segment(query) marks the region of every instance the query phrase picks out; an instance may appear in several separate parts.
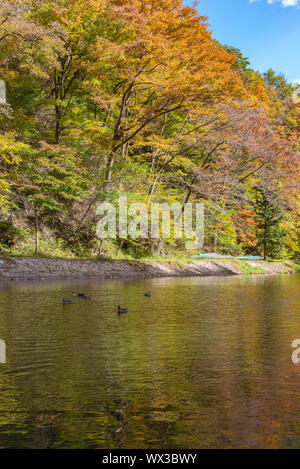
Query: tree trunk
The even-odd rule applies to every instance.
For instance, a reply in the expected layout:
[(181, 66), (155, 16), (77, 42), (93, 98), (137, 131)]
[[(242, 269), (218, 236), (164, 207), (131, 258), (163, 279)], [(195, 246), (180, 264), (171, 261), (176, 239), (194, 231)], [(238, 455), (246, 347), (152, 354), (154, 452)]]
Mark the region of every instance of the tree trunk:
[(214, 249), (215, 253), (217, 251), (218, 241), (218, 237), (216, 231), (214, 234)]
[(116, 257), (118, 257), (119, 252), (122, 248), (124, 243), (124, 240), (120, 240), (120, 242), (117, 250)]
[(107, 190), (110, 183), (111, 182), (112, 172), (114, 164), (115, 158), (113, 153), (111, 153), (108, 160), (105, 173), (105, 179), (104, 190)]
[[(189, 201), (190, 198), (192, 194), (192, 189), (193, 191), (192, 186), (190, 187), (188, 190), (185, 200), (180, 213), (178, 216), (176, 221), (180, 221), (179, 220), (182, 216), (184, 212), (185, 206)], [(197, 179), (197, 175), (192, 179), (191, 184), (192, 185), (195, 183), (196, 179)]]
[(264, 260), (267, 260), (267, 243), (268, 229), (266, 215), (267, 217), (267, 205), (265, 202), (265, 206), (264, 219), (265, 217), (264, 224), (264, 243), (263, 241), (264, 249)]
[(157, 183), (160, 175), (160, 171), (156, 176), (151, 186), (150, 185), (149, 194), (148, 203), (149, 203), (151, 199), (155, 189)]
[(62, 107), (56, 106), (56, 114), (55, 131), (55, 144), (58, 145), (59, 143), (60, 136), (61, 132), (61, 117), (62, 113), (60, 108)]
[(36, 211), (35, 220), (35, 256), (38, 256), (39, 252), (39, 241), (38, 224), (38, 214)]
[(104, 239), (100, 239), (99, 244), (99, 255), (98, 253), (99, 257), (99, 259), (102, 255), (103, 240)]

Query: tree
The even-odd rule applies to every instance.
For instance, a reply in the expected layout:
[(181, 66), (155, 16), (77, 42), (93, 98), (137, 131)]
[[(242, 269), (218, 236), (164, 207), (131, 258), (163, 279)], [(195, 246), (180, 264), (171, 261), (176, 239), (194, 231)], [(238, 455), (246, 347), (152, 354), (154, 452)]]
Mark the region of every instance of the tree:
[(16, 168), (18, 164), (20, 164), (22, 152), (23, 152), (29, 147), (24, 143), (16, 140), (16, 134), (12, 132), (7, 132), (0, 135), (0, 210), (6, 211), (10, 208), (12, 204), (11, 195), (11, 186), (13, 182), (13, 174), (16, 174)]
[[(0, 76), (6, 81), (8, 106), (0, 106), (0, 202), (5, 210), (35, 226), (36, 238), (43, 227), (72, 246), (79, 244), (94, 248), (95, 203), (102, 200), (114, 201), (116, 194), (131, 194), (134, 200), (144, 202), (205, 202), (208, 211), (207, 239), (213, 248), (235, 252), (254, 252), (256, 248), (253, 190), (260, 186), (269, 201), (268, 191), (276, 195), (274, 205), (280, 207), (288, 232), (287, 241), (289, 256), (297, 251), (297, 206), (299, 199), (300, 106), (290, 95), (291, 87), (284, 78), (270, 70), (264, 76), (252, 69), (248, 58), (237, 48), (222, 45), (213, 39), (206, 18), (178, 0), (8, 0), (0, 4)], [(180, 244), (170, 239), (169, 244), (144, 242), (134, 244), (135, 252), (175, 249)]]
[(206, 24), (206, 19), (197, 15), (195, 10), (185, 6), (178, 0), (165, 1), (150, 2), (128, 2), (115, 1), (108, 13), (112, 18), (110, 34), (98, 39), (93, 73), (98, 79), (91, 82), (93, 98), (102, 112), (103, 123), (111, 129), (110, 150), (107, 160), (105, 175), (105, 187), (109, 187), (115, 162), (127, 156), (134, 158), (141, 158), (146, 154), (146, 158), (151, 160), (152, 170), (156, 167), (155, 181), (158, 174), (179, 155), (188, 155), (192, 146), (197, 144), (196, 138), (192, 141), (193, 135), (202, 127), (213, 104), (222, 99), (230, 99), (231, 94), (242, 94), (242, 85), (238, 75), (232, 67), (233, 57), (212, 40)]
[(284, 247), (286, 233), (281, 224), (284, 218), (282, 210), (278, 203), (278, 198), (277, 194), (267, 189), (258, 186), (255, 191), (255, 200), (254, 204), (256, 227), (257, 247), (262, 250), (263, 256), (266, 261), (269, 258), (275, 258), (279, 257), (283, 247)]
[(265, 80), (267, 84), (275, 89), (281, 99), (285, 99), (291, 96), (294, 90), (294, 87), (290, 84), (288, 84), (286, 79), (283, 74), (277, 74), (271, 69), (267, 70), (263, 75)]
[(87, 194), (87, 182), (84, 172), (78, 173), (78, 158), (67, 149), (57, 146), (44, 144), (40, 149), (28, 152), (24, 158), (20, 172), (20, 180), (15, 184), (16, 196), (20, 206), (23, 206), (33, 221), (35, 232), (35, 252), (38, 256), (39, 248), (39, 224), (43, 221), (51, 219), (58, 215), (67, 215), (73, 203), (79, 201)]

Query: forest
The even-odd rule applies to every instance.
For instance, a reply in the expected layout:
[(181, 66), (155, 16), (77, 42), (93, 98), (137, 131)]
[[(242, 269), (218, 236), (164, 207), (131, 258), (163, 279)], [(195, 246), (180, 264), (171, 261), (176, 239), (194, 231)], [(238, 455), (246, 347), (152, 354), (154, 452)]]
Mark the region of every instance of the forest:
[(99, 240), (96, 235), (97, 204), (106, 200), (116, 204), (120, 195), (126, 195), (129, 202), (157, 203), (200, 202), (205, 204), (205, 243), (202, 251), (234, 255), (259, 255), (271, 260), (288, 259), (300, 260), (299, 199), (300, 99), (295, 86), (271, 69), (264, 73), (256, 72), (237, 45), (222, 44), (213, 39), (209, 19), (179, 0), (5, 0), (0, 3), (0, 68), (1, 90), (0, 117), (0, 255), (19, 255), (100, 258), (135, 258), (184, 256), (184, 243), (171, 235), (168, 240), (132, 239)]

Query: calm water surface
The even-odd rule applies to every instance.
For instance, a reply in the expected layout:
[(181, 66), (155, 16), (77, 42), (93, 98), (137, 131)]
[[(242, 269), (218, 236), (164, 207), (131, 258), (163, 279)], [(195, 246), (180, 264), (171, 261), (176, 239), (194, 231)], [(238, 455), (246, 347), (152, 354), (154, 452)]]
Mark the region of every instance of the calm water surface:
[[(300, 448), (300, 365), (293, 364), (291, 343), (300, 336), (300, 275), (272, 276), (104, 281), (13, 282), (0, 285), (0, 337), (7, 343), (7, 364), (0, 364), (0, 447), (5, 448), (253, 448)], [(81, 291), (92, 294), (92, 301), (78, 300), (73, 306), (61, 306), (62, 297), (72, 298), (72, 291)], [(118, 304), (130, 308), (130, 314), (119, 316), (115, 313)], [(148, 300), (143, 294), (150, 289), (153, 296)]]

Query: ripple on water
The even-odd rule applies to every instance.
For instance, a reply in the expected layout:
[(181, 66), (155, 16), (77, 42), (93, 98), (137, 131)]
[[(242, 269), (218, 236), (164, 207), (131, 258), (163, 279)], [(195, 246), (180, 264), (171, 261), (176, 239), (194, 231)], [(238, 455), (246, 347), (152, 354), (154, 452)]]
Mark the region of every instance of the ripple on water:
[[(0, 447), (73, 448), (152, 448), (295, 447), (300, 441), (300, 368), (291, 362), (291, 342), (300, 336), (300, 298), (299, 293), (300, 275), (285, 276), (163, 279), (148, 280), (23, 282), (3, 285), (0, 291), (0, 337), (7, 342), (7, 364), (0, 367)], [(76, 304), (65, 307), (61, 304), (62, 297), (73, 299), (72, 291), (83, 291), (92, 294), (92, 301), (76, 300)], [(129, 309), (130, 314), (117, 316), (117, 304)], [(145, 292), (151, 290), (151, 298), (144, 298)]]

